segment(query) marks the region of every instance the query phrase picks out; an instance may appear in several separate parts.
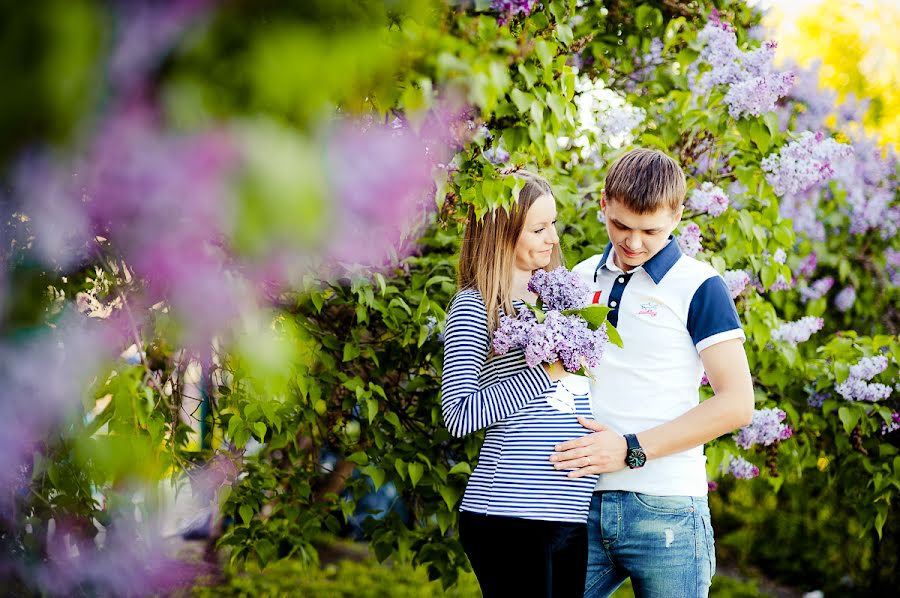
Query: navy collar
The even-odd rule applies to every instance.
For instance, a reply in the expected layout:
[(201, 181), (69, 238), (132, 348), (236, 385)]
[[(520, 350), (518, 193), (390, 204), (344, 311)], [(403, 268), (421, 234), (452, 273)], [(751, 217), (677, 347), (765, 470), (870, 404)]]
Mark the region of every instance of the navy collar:
[[(655, 284), (659, 284), (663, 278), (668, 272), (682, 256), (682, 252), (678, 243), (675, 239), (673, 235), (670, 235), (666, 246), (649, 260), (641, 266), (649, 275)], [(606, 266), (612, 249), (612, 244), (608, 243), (595, 272)]]

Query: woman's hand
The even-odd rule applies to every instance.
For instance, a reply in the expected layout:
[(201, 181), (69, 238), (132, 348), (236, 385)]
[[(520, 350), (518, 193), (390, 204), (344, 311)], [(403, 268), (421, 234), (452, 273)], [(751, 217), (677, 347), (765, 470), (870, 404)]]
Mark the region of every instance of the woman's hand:
[(561, 359), (551, 364), (543, 363), (542, 365), (552, 382), (556, 382), (565, 377), (571, 375), (563, 366)]

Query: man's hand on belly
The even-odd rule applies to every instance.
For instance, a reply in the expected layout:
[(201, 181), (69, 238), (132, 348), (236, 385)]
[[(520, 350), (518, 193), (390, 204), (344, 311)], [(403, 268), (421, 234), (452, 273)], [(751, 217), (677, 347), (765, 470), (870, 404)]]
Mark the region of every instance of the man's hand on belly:
[(608, 473), (624, 469), (627, 444), (623, 436), (611, 430), (599, 422), (578, 417), (579, 424), (594, 432), (579, 438), (558, 444), (555, 448), (556, 452), (550, 455), (550, 461), (554, 463), (554, 468), (560, 470), (571, 470), (567, 477), (575, 478), (593, 474)]

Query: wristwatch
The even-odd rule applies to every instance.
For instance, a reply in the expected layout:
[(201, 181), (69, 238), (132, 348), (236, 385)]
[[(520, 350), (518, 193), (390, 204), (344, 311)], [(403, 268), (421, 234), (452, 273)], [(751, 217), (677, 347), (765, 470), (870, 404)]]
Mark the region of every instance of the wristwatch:
[(631, 469), (635, 469), (643, 467), (646, 462), (646, 455), (640, 444), (635, 434), (625, 434), (624, 437), (627, 444), (627, 450), (625, 458), (626, 465)]

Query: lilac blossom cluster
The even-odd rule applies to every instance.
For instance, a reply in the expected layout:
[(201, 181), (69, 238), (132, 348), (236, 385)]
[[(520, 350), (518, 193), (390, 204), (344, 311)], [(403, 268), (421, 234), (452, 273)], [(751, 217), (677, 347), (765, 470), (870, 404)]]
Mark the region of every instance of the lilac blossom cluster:
[(492, 0), (491, 9), (499, 13), (498, 22), (501, 25), (505, 25), (513, 18), (518, 15), (529, 16), (534, 10), (539, 3), (537, 0)]
[(835, 307), (842, 312), (846, 312), (852, 308), (856, 301), (856, 289), (851, 285), (847, 285), (835, 296), (834, 301)]
[(685, 225), (681, 233), (677, 238), (677, 240), (684, 254), (692, 258), (702, 251), (702, 240), (700, 228), (696, 223), (691, 222)]
[(563, 267), (559, 267), (551, 271), (538, 270), (533, 274), (528, 284), (528, 290), (538, 295), (542, 301), (544, 309), (562, 311), (570, 309), (579, 309), (586, 305), (590, 290), (580, 277)]
[(768, 446), (792, 437), (793, 431), (789, 425), (782, 423), (787, 416), (783, 410), (775, 408), (766, 408), (759, 410), (755, 410), (750, 424), (740, 429), (733, 437), (737, 445), (744, 450), (749, 449), (756, 445)]
[(848, 145), (839, 143), (820, 132), (816, 133), (805, 131), (795, 140), (782, 147), (779, 152), (770, 154), (762, 160), (761, 167), (766, 173), (766, 179), (778, 196), (803, 193), (823, 184), (833, 177), (838, 163), (852, 154), (853, 148)]
[(730, 292), (732, 299), (735, 299), (743, 293), (751, 281), (750, 276), (743, 270), (729, 270), (724, 273), (723, 277)]
[(650, 80), (655, 69), (665, 62), (662, 55), (664, 48), (664, 44), (660, 38), (653, 38), (650, 43), (649, 51), (639, 57), (636, 50), (632, 48), (632, 58), (635, 66), (628, 75), (623, 87), (628, 93), (633, 93), (638, 90), (638, 85)]
[(810, 301), (814, 301), (826, 295), (828, 291), (832, 288), (835, 282), (834, 278), (830, 276), (826, 276), (813, 282), (807, 286), (803, 287), (799, 289), (801, 300), (805, 303)]
[(823, 318), (811, 316), (806, 316), (795, 321), (784, 323), (772, 331), (771, 335), (772, 341), (784, 341), (793, 344), (807, 341), (812, 335), (820, 330), (824, 327), (824, 322)]
[[(794, 73), (776, 71), (773, 64), (776, 43), (770, 40), (757, 49), (745, 52), (738, 48), (734, 30), (728, 23), (722, 22), (715, 11), (707, 24), (698, 34), (697, 39), (702, 45), (697, 61), (690, 68), (690, 75), (695, 93), (701, 96), (717, 85), (729, 86), (723, 101), (729, 106), (729, 114), (736, 119), (746, 116), (758, 116), (774, 109), (778, 100), (788, 94), (794, 82)], [(697, 76), (700, 65), (706, 65), (710, 69)]]
[(501, 315), (497, 328), (494, 333), (492, 346), (496, 354), (503, 355), (514, 349), (522, 349), (529, 367), (535, 367), (542, 363), (561, 361), (567, 371), (576, 372), (583, 367), (593, 368), (598, 366), (609, 340), (605, 322), (595, 330), (591, 330), (586, 320), (578, 315), (566, 315), (561, 311), (582, 308), (587, 304), (589, 290), (577, 276), (563, 267), (550, 272), (538, 270), (529, 281), (529, 289), (538, 295), (543, 305), (544, 319), (540, 323), (532, 309), (526, 306), (520, 307), (516, 316)]
[(805, 258), (798, 263), (795, 273), (797, 277), (810, 277), (814, 274), (818, 264), (818, 258), (816, 252), (813, 251)]
[(832, 393), (829, 391), (815, 393), (807, 398), (807, 402), (808, 406), (815, 408), (820, 408), (824, 403), (824, 401), (832, 396)]
[(900, 429), (900, 412), (892, 412), (891, 419), (889, 422), (885, 422), (882, 426), (881, 430), (881, 434), (885, 435)]
[(749, 479), (756, 478), (759, 474), (759, 469), (754, 465), (741, 456), (733, 456), (728, 465), (726, 472), (738, 479)]
[(884, 251), (886, 266), (886, 272), (891, 284), (896, 287), (900, 287), (900, 251), (888, 248)]
[(836, 392), (846, 399), (854, 401), (877, 402), (890, 396), (892, 392), (891, 387), (883, 384), (869, 382), (873, 378), (888, 368), (888, 358), (882, 355), (877, 356), (864, 358), (850, 368), (849, 376), (845, 381), (835, 385)]
[(892, 205), (897, 185), (896, 175), (897, 159), (894, 149), (885, 149), (873, 138), (858, 132), (853, 135), (853, 154), (846, 159), (837, 163), (835, 169), (835, 178), (846, 192), (847, 214), (850, 220), (849, 230), (851, 234), (860, 235), (870, 231), (880, 231), (882, 238), (887, 239), (894, 237), (900, 228), (900, 209), (896, 205)]
[(729, 199), (724, 190), (710, 182), (704, 182), (697, 188), (693, 190), (688, 199), (686, 206), (689, 209), (701, 213), (707, 213), (713, 217), (717, 217), (726, 211), (729, 205)]

